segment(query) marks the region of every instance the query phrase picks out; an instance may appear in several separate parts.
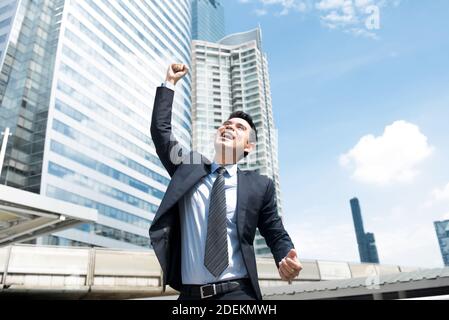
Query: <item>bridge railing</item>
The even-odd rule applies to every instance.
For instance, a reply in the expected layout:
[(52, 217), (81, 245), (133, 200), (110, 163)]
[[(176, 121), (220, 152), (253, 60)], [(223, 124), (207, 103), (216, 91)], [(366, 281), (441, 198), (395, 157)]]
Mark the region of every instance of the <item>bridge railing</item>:
[[(64, 247), (50, 246), (14, 245), (0, 249), (0, 293), (10, 293), (39, 292), (43, 294), (62, 293), (71, 298), (94, 297), (105, 297), (124, 298), (157, 296), (176, 293), (173, 289), (162, 293), (162, 273), (154, 251), (129, 251), (99, 248)], [(304, 268), (298, 281), (315, 281), (344, 279), (417, 270), (417, 268), (402, 268), (398, 266), (392, 266), (311, 260), (302, 260)], [(257, 258), (260, 286), (264, 287), (286, 285), (280, 278), (276, 266), (272, 258)]]

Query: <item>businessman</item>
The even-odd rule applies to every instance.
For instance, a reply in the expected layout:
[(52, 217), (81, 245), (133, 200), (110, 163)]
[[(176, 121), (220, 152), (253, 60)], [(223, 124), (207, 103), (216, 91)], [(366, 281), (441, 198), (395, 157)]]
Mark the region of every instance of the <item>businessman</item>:
[(293, 244), (277, 212), (274, 184), (272, 180), (253, 171), (241, 171), (236, 164), (254, 150), (257, 139), (257, 130), (250, 115), (240, 111), (234, 113), (218, 128), (215, 138), (215, 156), (212, 162), (196, 152), (186, 152), (174, 138), (171, 125), (173, 99), (177, 82), (190, 71), (185, 64), (174, 64), (169, 66), (165, 83), (157, 89), (152, 118), (151, 133), (159, 158), (172, 179), (152, 223), (149, 231), (152, 245), (163, 270), (163, 286), (167, 284), (180, 292), (180, 300), (208, 299), (213, 300), (261, 300), (262, 296), (258, 282), (256, 262), (253, 244), (257, 227), (265, 239), (272, 253), (281, 278), (289, 282), (299, 275), (302, 267)]

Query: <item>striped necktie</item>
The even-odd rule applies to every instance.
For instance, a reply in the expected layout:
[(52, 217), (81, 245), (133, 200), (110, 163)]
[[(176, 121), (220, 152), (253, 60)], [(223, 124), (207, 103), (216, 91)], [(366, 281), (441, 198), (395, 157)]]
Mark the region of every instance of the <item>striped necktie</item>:
[(229, 265), (227, 233), (226, 200), (225, 193), (224, 173), (226, 170), (223, 166), (217, 169), (218, 176), (213, 185), (210, 198), (207, 233), (204, 263), (205, 267), (217, 278)]

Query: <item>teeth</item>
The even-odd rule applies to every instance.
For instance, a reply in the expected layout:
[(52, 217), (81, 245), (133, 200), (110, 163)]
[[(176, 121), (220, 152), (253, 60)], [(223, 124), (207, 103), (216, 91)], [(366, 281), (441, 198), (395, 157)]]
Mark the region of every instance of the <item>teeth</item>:
[(223, 137), (227, 139), (233, 140), (233, 135), (230, 133), (226, 132), (222, 134)]

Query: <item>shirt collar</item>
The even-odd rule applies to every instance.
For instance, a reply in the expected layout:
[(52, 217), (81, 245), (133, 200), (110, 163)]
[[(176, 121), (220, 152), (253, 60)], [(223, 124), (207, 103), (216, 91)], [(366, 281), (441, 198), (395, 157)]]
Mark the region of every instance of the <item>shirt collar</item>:
[[(230, 165), (225, 165), (224, 167), (229, 175), (230, 177), (234, 176), (237, 172), (238, 165), (236, 164), (228, 164)], [(213, 162), (211, 166), (211, 173), (215, 173), (215, 171), (222, 165), (220, 165), (215, 162)]]

